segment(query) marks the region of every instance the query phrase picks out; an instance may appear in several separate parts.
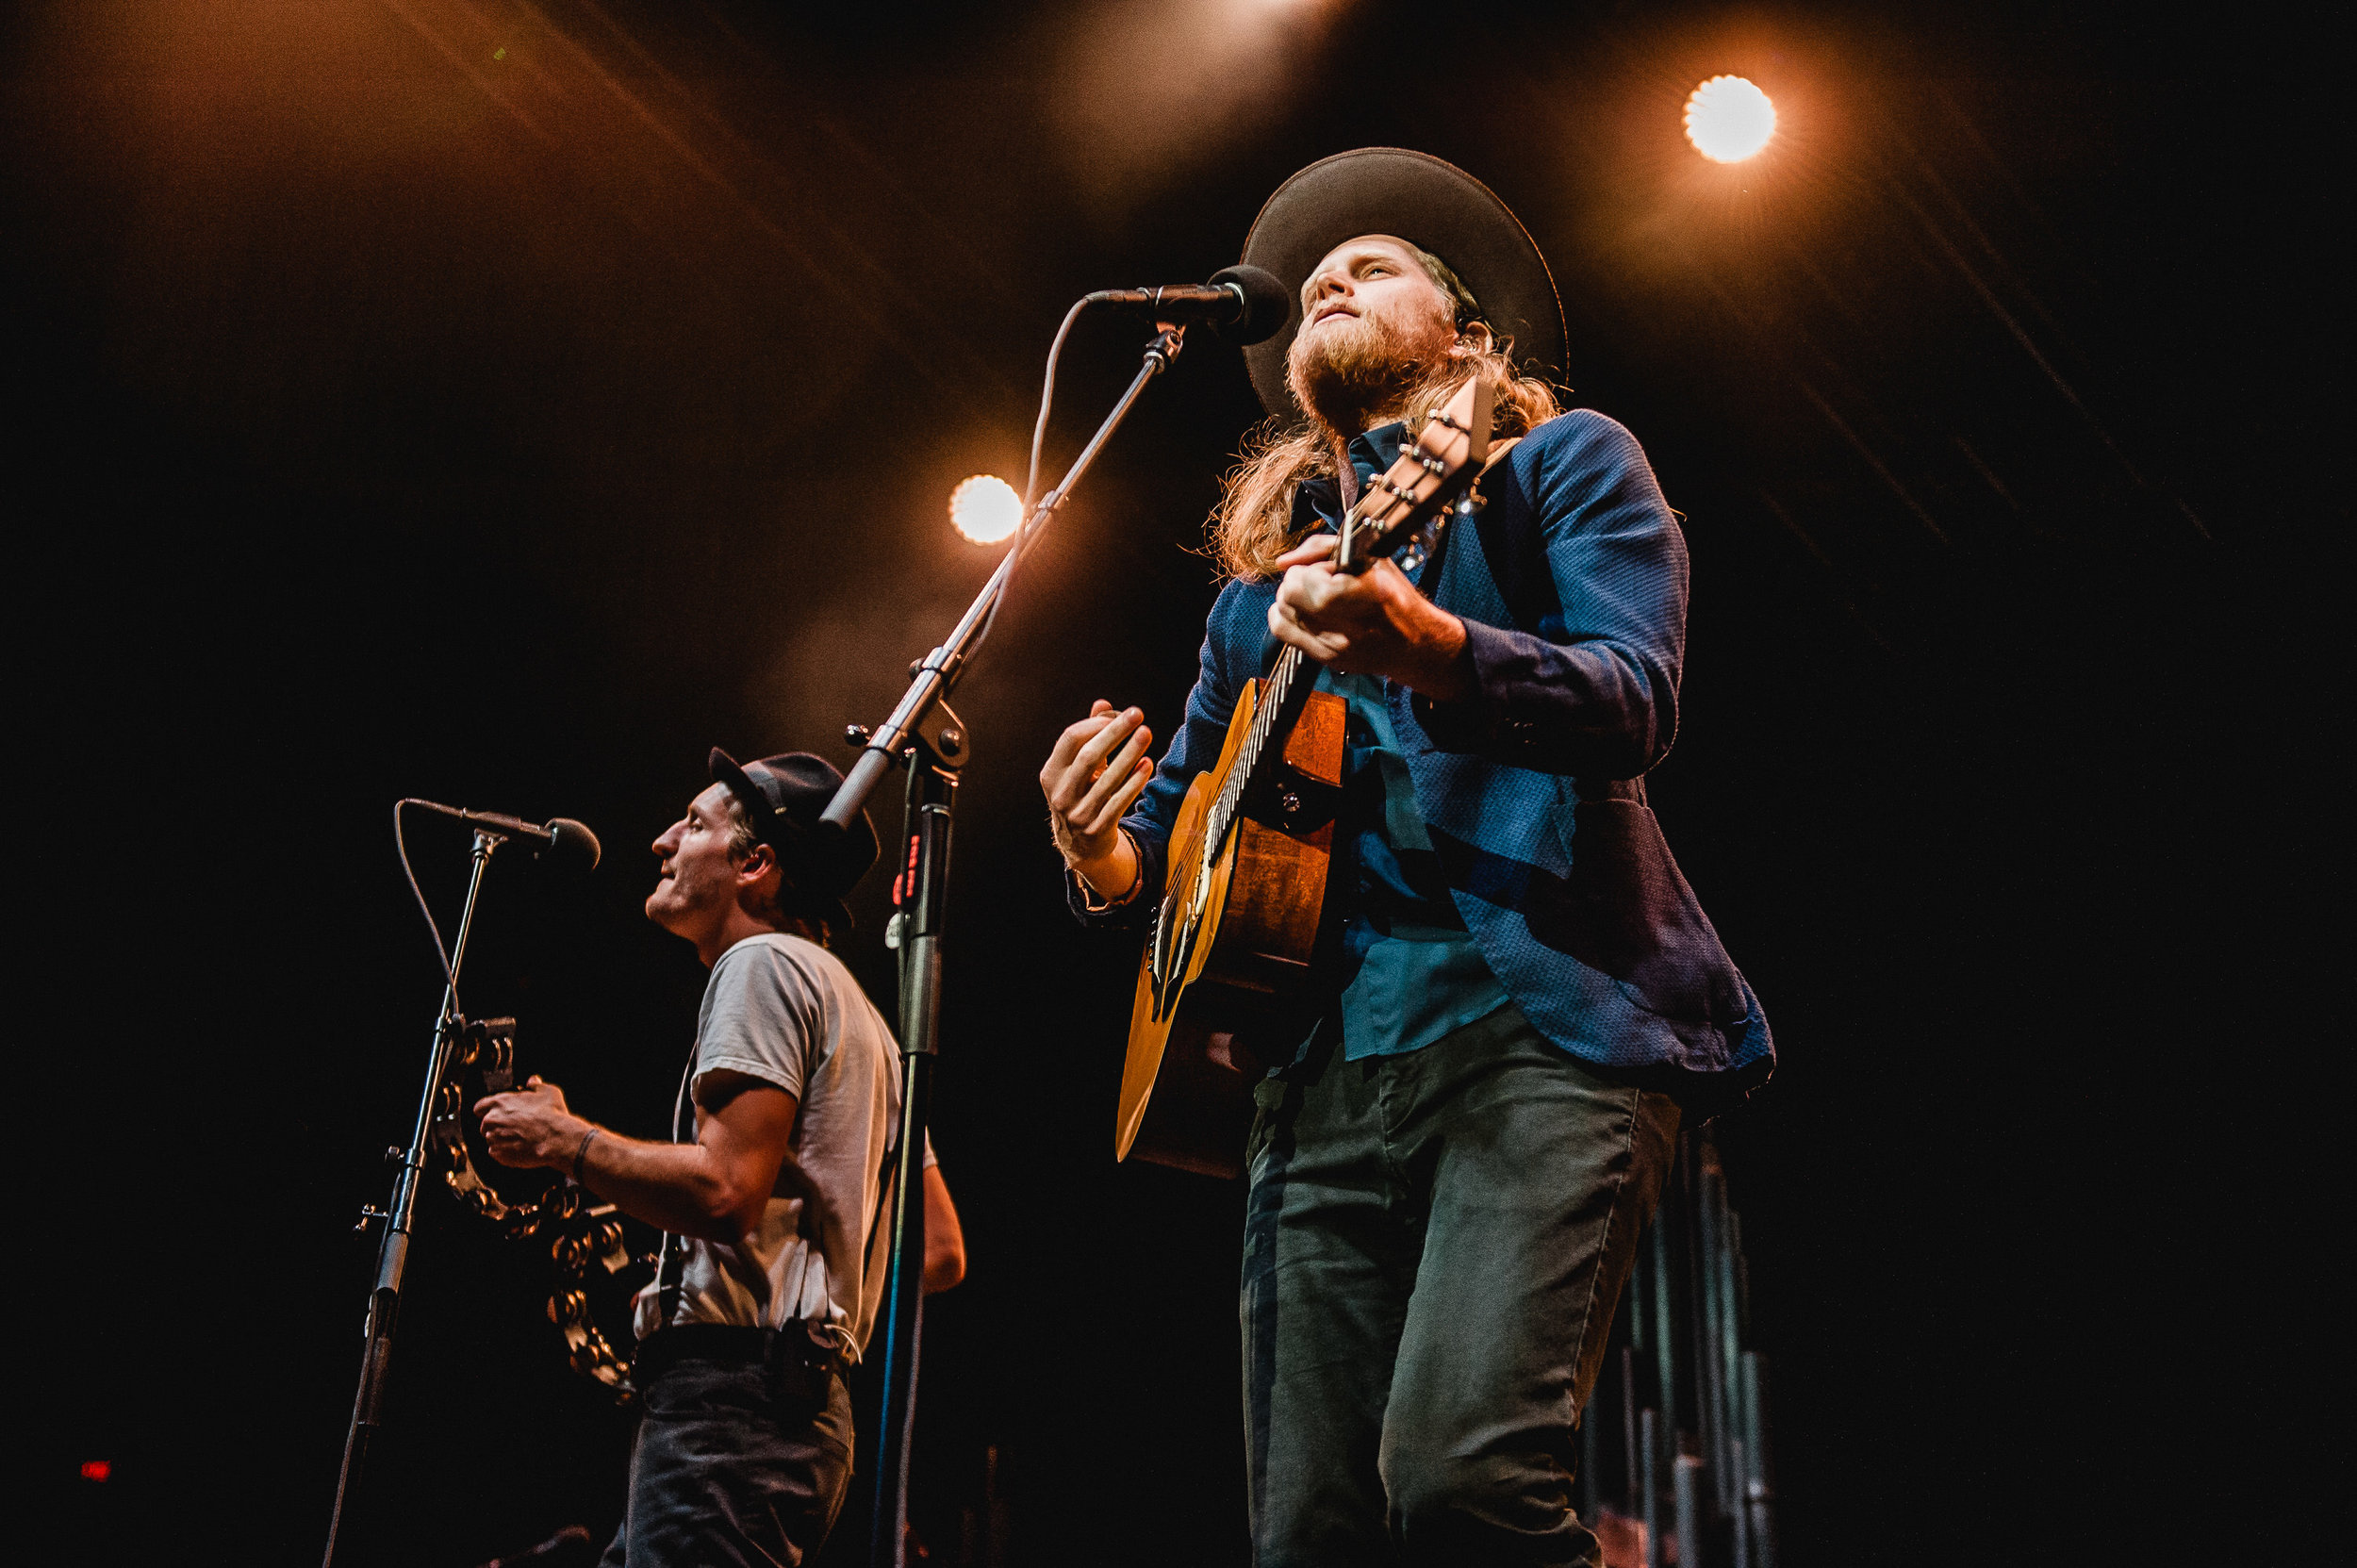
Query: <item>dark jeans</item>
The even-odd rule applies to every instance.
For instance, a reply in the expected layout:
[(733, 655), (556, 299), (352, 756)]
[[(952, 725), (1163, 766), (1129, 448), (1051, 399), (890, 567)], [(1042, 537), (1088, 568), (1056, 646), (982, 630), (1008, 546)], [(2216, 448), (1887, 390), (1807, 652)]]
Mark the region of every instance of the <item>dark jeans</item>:
[(1247, 1155), (1249, 1187), (1242, 1294), (1250, 1519), (1258, 1568), (1376, 1568), (1392, 1564), (1597, 1564), (1601, 1551), (1571, 1508), (1579, 1415), (1597, 1376), (1614, 1308), (1668, 1165), (1680, 1114), (1669, 1097), (1616, 1081), (1546, 1041), (1511, 1004), (1415, 1053), (1352, 1063), (1332, 1054), (1306, 1081), (1264, 1083)]
[(696, 1326), (660, 1329), (641, 1347), (633, 1380), (640, 1390), (641, 1417), (634, 1446), (626, 1518), (602, 1560), (602, 1568), (793, 1568), (815, 1557), (840, 1508), (849, 1472), (852, 1429), (846, 1380), (832, 1371), (787, 1364), (762, 1353), (760, 1331)]

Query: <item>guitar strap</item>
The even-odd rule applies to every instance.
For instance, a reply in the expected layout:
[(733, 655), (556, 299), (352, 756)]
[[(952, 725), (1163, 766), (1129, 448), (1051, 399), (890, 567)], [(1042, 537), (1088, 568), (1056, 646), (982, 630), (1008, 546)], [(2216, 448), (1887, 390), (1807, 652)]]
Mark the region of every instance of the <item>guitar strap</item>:
[(884, 1232), (884, 1221), (889, 1213), (897, 1184), (897, 1161), (898, 1144), (897, 1139), (888, 1144), (879, 1175), (877, 1210), (871, 1219), (862, 1256), (862, 1296), (865, 1294), (867, 1274), (877, 1266), (876, 1243)]
[[(1449, 515), (1444, 513), (1444, 520), (1426, 553), (1427, 558), (1417, 584), (1427, 599), (1435, 598), (1441, 581), (1443, 556), (1456, 528), (1445, 520)], [(1514, 437), (1493, 444), (1479, 473), (1474, 481), (1475, 489), (1523, 437)]]
[(1475, 478), (1475, 486), (1525, 437), (1517, 436), (1493, 444), (1485, 460), (1482, 470)]
[[(684, 1235), (667, 1232), (663, 1239), (657, 1279), (658, 1296), (658, 1329), (671, 1326), (684, 1293), (684, 1274), (686, 1256), (686, 1241)], [(671, 1131), (673, 1144), (692, 1141), (692, 1129), (688, 1136), (682, 1136), (681, 1120), (688, 1102), (694, 1066), (701, 1044), (701, 1039), (690, 1049), (675, 1101)]]

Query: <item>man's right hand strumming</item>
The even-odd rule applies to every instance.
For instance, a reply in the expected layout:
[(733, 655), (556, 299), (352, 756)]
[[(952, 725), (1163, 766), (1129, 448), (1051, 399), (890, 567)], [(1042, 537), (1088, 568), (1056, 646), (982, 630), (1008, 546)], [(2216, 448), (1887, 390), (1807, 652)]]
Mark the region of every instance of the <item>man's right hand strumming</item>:
[(1152, 777), (1153, 767), (1146, 754), (1153, 737), (1137, 707), (1115, 711), (1108, 701), (1094, 701), (1089, 717), (1064, 729), (1039, 777), (1050, 809), (1051, 833), (1067, 867), (1102, 900), (1119, 902), (1133, 891), (1140, 872), (1136, 849), (1117, 824)]

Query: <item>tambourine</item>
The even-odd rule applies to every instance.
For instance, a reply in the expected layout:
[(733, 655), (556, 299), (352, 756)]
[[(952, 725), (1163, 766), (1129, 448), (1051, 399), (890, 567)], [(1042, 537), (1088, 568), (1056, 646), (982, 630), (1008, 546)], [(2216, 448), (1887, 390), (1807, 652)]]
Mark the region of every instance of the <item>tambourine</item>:
[(615, 1276), (634, 1264), (652, 1264), (652, 1256), (634, 1258), (628, 1247), (621, 1216), (616, 1207), (564, 1179), (536, 1203), (511, 1203), (477, 1173), (468, 1147), (469, 1108), (485, 1096), (514, 1089), (514, 1018), (494, 1018), (465, 1023), (458, 1031), (437, 1095), (429, 1139), (429, 1168), (436, 1166), (461, 1205), (495, 1224), (513, 1241), (546, 1240), (556, 1276), (546, 1312), (564, 1336), (572, 1371), (610, 1389), (620, 1403), (635, 1396), (628, 1379), (629, 1361), (618, 1352), (594, 1320), (585, 1285), (595, 1265)]

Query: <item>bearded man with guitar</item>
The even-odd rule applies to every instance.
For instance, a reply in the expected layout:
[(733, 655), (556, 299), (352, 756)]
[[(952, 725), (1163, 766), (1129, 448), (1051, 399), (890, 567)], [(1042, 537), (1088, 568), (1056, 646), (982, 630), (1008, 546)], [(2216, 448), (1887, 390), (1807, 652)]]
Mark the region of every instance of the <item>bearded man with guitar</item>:
[[(1438, 158), (1368, 148), (1321, 161), (1286, 181), (1255, 222), (1243, 257), (1299, 289), (1294, 322), (1246, 358), (1276, 427), (1230, 477), (1214, 528), (1228, 581), (1213, 607), (1183, 726), (1156, 767), (1141, 711), (1102, 701), (1061, 736), (1041, 776), (1080, 919), (1149, 925), (1116, 1147), (1204, 1169), (1241, 1161), (1249, 1180), (1241, 1302), (1251, 1532), (1260, 1567), (1598, 1562), (1600, 1547), (1571, 1509), (1577, 1425), (1682, 1116), (1707, 1115), (1763, 1081), (1773, 1062), (1767, 1022), (1666, 850), (1641, 779), (1670, 750), (1683, 654), (1688, 558), (1678, 526), (1634, 437), (1602, 414), (1559, 409), (1529, 368), (1561, 365), (1565, 331), (1550, 274), (1528, 233), (1485, 186)], [(1226, 1071), (1258, 1108), (1240, 1152), (1154, 1125), (1153, 1100)]]

